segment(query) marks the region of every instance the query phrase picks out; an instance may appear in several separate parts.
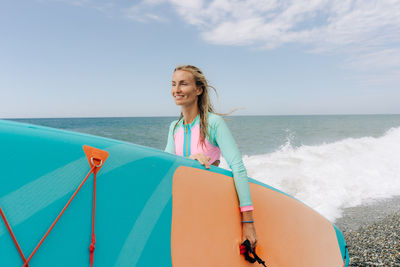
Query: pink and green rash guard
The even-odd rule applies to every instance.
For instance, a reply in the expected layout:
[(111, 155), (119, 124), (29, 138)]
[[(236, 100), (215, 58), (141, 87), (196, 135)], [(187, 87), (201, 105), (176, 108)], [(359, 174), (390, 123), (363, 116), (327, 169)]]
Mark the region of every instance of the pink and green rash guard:
[(188, 157), (193, 154), (201, 153), (210, 158), (210, 164), (220, 159), (222, 153), (232, 171), (236, 189), (240, 203), (240, 211), (246, 211), (253, 210), (253, 207), (249, 189), (247, 173), (239, 151), (233, 137), (224, 120), (221, 116), (208, 112), (208, 131), (211, 141), (207, 137), (205, 141), (205, 146), (200, 145), (200, 131), (199, 114), (191, 124), (184, 124), (183, 119), (175, 126), (178, 121), (173, 121), (170, 126), (167, 145), (165, 151), (170, 153), (179, 155), (184, 157)]

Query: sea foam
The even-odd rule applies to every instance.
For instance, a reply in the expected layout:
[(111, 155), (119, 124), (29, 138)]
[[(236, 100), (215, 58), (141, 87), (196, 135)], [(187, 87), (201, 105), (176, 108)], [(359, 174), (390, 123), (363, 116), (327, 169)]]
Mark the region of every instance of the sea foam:
[[(380, 199), (389, 198), (400, 194), (400, 127), (391, 129), (382, 136), (377, 138), (372, 137), (350, 138), (335, 142), (316, 146), (308, 146), (304, 145), (294, 148), (291, 144), (289, 136), (287, 143), (273, 153), (251, 156), (244, 156), (243, 160), (248, 172), (248, 176), (281, 190), (295, 197), (314, 209), (331, 221), (341, 217), (343, 208), (369, 203)], [(229, 169), (226, 161), (222, 160), (221, 167)]]

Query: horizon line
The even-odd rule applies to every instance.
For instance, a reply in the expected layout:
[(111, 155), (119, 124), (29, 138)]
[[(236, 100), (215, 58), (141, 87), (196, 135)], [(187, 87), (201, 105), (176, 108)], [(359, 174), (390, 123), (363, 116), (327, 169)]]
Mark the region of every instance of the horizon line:
[[(93, 116), (93, 117), (89, 116), (77, 117), (24, 117), (0, 117), (0, 120), (13, 120), (36, 119), (95, 119), (118, 118), (165, 118), (178, 117), (178, 115), (174, 116), (155, 116), (149, 115), (151, 116), (103, 116), (97, 117)], [(339, 113), (329, 113), (325, 114), (276, 114), (262, 115), (258, 114), (248, 115), (227, 115), (233, 117), (240, 117), (261, 116), (269, 117), (290, 116), (360, 116), (383, 115), (400, 115), (400, 114), (394, 113)]]

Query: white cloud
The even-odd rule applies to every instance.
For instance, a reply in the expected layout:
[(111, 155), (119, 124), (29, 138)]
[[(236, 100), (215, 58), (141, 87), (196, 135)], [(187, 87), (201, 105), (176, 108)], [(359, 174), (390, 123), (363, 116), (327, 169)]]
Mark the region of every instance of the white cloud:
[(55, 2), (64, 3), (69, 5), (83, 7), (87, 7), (95, 9), (104, 14), (111, 17), (111, 13), (115, 10), (116, 6), (116, 5), (115, 1), (111, 0), (35, 0), (38, 2), (42, 3), (51, 2)]
[(90, 0), (37, 0), (35, 1), (43, 3), (46, 2), (59, 2), (66, 3), (71, 5), (80, 6), (85, 6), (90, 5), (92, 1)]
[[(400, 70), (400, 0), (207, 0), (142, 0), (128, 7), (124, 7), (121, 1), (102, 0), (114, 4), (119, 7), (125, 17), (131, 19), (142, 22), (156, 21), (163, 22), (168, 21), (159, 7), (170, 7), (188, 24), (196, 28), (204, 41), (218, 45), (250, 46), (262, 49), (274, 49), (287, 44), (301, 44), (308, 52), (319, 53), (334, 53), (346, 56), (345, 67), (358, 71), (385, 70), (396, 73)], [(81, 5), (92, 3), (93, 0), (59, 0)]]
[(167, 0), (143, 0), (139, 2), (129, 6), (128, 8), (122, 8), (122, 13), (124, 17), (130, 19), (138, 21), (143, 23), (153, 21), (161, 22), (165, 22), (169, 20), (159, 12), (156, 8), (158, 6), (167, 2)]
[[(171, 0), (178, 12), (191, 24), (206, 26), (201, 28), (202, 34), (215, 43), (226, 44), (226, 31), (230, 33), (229, 43), (234, 44), (250, 43), (255, 44), (267, 42), (271, 43), (273, 37), (279, 40), (273, 40), (275, 47), (268, 45), (271, 49), (290, 42), (312, 43), (325, 49), (329, 49), (362, 41), (369, 41), (372, 36), (381, 38), (385, 43), (388, 38), (397, 36), (393, 34), (377, 36), (383, 30), (400, 29), (400, 1), (347, 1), (344, 5), (343, 1), (307, 0), (296, 0), (279, 2), (260, 0), (241, 1), (233, 0), (216, 0), (209, 3), (198, 4), (198, 9), (189, 8), (185, 9), (183, 5), (176, 4), (176, 2), (187, 2), (182, 0)], [(193, 17), (198, 18), (193, 21)], [(399, 35), (395, 38), (400, 39)]]
[[(367, 74), (369, 75), (363, 75), (359, 77), (358, 78), (361, 83), (367, 85), (379, 85), (391, 83), (392, 84), (399, 84), (400, 71), (398, 68), (394, 70), (388, 70), (384, 72), (372, 73)], [(391, 99), (397, 101), (398, 103), (398, 99)]]
[(123, 16), (126, 18), (134, 20), (141, 22), (155, 21), (159, 21), (160, 22), (165, 20), (163, 17), (155, 13), (150, 10), (148, 10), (148, 6), (142, 3), (138, 4), (137, 4), (125, 9), (123, 9)]
[(288, 0), (284, 1), (268, 0), (214, 0), (210, 1), (198, 0), (165, 0), (162, 2), (168, 2), (186, 22), (198, 28), (203, 39), (207, 42), (220, 45), (254, 46), (263, 49), (274, 49), (283, 45), (292, 43), (304, 45), (308, 51), (323, 53), (336, 53), (344, 55), (347, 59), (346, 66), (359, 71), (383, 70), (387, 69), (391, 72), (400, 68), (400, 0)]
[(378, 70), (382, 68), (390, 69), (398, 67), (400, 63), (400, 53), (399, 48), (383, 48), (376, 51), (372, 51), (364, 53), (360, 53), (359, 55), (353, 57), (351, 61), (347, 64), (355, 69), (357, 69), (361, 71), (365, 71)]

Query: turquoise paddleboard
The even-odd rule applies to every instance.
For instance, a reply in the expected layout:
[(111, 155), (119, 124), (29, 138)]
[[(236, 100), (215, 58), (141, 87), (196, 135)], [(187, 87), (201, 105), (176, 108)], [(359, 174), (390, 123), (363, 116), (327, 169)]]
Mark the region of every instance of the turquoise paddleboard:
[[(91, 169), (90, 161), (83, 150), (84, 145), (108, 152), (108, 157), (97, 174), (95, 226), (96, 240), (93, 261), (95, 266), (255, 266), (245, 261), (239, 250), (241, 239), (240, 215), (231, 172), (212, 166), (209, 171), (195, 161), (158, 150), (129, 143), (90, 135), (8, 121), (0, 120), (0, 206), (20, 246), (24, 257), (28, 258), (48, 229)], [(249, 179), (255, 209), (254, 213), (259, 243), (257, 250), (268, 266), (294, 266), (292, 262), (297, 262), (296, 266), (347, 266), (348, 253), (342, 233), (323, 217), (296, 199), (265, 184)], [(92, 173), (29, 262), (29, 266), (90, 266), (90, 256), (89, 247), (92, 235), (93, 181)], [(10, 235), (4, 219), (0, 218), (0, 267), (24, 266), (24, 262)]]

